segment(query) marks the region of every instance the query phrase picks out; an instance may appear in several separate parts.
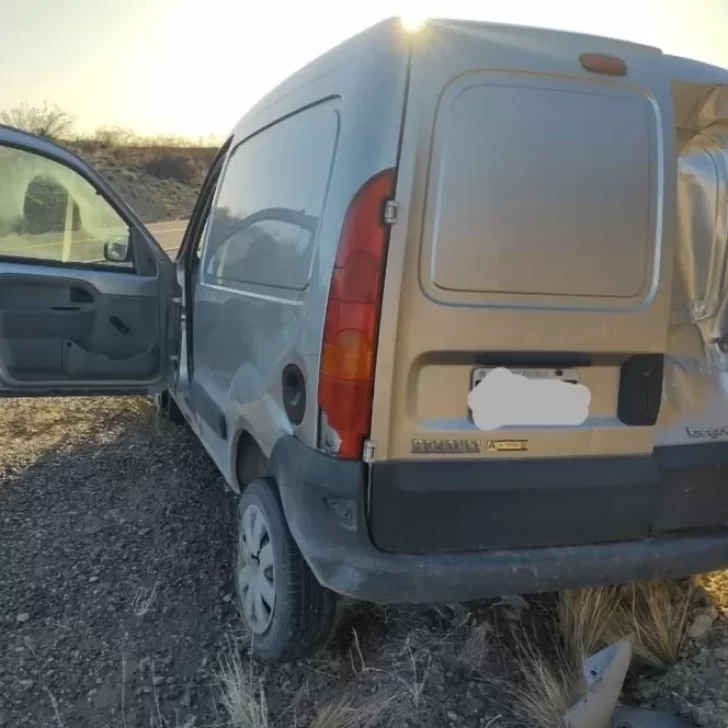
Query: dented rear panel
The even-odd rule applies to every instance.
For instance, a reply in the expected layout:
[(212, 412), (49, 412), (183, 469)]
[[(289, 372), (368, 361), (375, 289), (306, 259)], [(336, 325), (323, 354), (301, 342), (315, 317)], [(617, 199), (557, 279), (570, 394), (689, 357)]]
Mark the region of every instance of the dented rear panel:
[(711, 82), (673, 80), (678, 151), (677, 206), (678, 228), (672, 303), (666, 348), (664, 388), (656, 441), (658, 445), (703, 444), (728, 441), (728, 70)]

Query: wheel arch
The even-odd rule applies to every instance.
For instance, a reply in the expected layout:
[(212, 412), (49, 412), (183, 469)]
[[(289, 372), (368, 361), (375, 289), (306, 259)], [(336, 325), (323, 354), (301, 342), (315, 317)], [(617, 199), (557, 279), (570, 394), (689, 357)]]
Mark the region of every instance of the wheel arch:
[(260, 478), (271, 478), (272, 474), (269, 461), (255, 438), (249, 430), (241, 429), (236, 434), (234, 449), (234, 487), (241, 494), (246, 486), (254, 480)]

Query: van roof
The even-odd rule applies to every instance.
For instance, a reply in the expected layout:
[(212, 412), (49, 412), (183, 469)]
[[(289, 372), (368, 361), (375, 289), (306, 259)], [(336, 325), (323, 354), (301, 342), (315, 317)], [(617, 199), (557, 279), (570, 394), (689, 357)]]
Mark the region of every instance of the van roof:
[(364, 53), (371, 53), (373, 48), (390, 42), (394, 34), (404, 32), (398, 18), (391, 18), (380, 22), (345, 40), (308, 63), (292, 74), (269, 92), (244, 114), (235, 128), (233, 133), (236, 137), (244, 123), (281, 99), (307, 83), (335, 71), (341, 71), (342, 67), (355, 61)]
[[(390, 17), (360, 32), (322, 54), (295, 72), (258, 101), (239, 121), (232, 133), (237, 136), (243, 124), (290, 93), (313, 80), (335, 71), (341, 71), (342, 67), (357, 61), (364, 54), (370, 55), (376, 47), (392, 47), (393, 37), (408, 33), (415, 34), (419, 31), (405, 31), (399, 17)], [(607, 41), (653, 53), (668, 61), (668, 72), (676, 80), (699, 83), (728, 83), (728, 70), (678, 56), (663, 55), (659, 48), (629, 41), (554, 29), (493, 23), (482, 21), (436, 18), (426, 20), (427, 25), (444, 25), (464, 29), (500, 31), (519, 31), (525, 42), (529, 37), (549, 35), (555, 44), (562, 38), (582, 38), (586, 41)]]
[(728, 84), (728, 70), (726, 69), (683, 57), (664, 55), (666, 71), (670, 76), (673, 81), (702, 84)]

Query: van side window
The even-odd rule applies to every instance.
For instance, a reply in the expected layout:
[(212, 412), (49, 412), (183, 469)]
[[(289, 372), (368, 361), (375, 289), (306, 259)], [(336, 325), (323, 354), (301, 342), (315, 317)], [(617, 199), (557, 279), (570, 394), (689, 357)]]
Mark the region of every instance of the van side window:
[(339, 130), (339, 114), (332, 102), (326, 102), (288, 117), (243, 142), (232, 152), (222, 179), (210, 224), (203, 265), (206, 276), (221, 282), (254, 284), (299, 290), (305, 289), (309, 282), (312, 256), (320, 219), (326, 199)]

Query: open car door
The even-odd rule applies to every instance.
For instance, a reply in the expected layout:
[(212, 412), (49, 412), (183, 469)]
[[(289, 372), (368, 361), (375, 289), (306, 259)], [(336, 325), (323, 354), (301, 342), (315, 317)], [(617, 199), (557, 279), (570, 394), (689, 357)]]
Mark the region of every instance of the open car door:
[(94, 170), (74, 155), (47, 140), (0, 125), (0, 396), (107, 394), (126, 394), (161, 391), (171, 382), (177, 360), (179, 331), (178, 290), (174, 265), (133, 212)]

